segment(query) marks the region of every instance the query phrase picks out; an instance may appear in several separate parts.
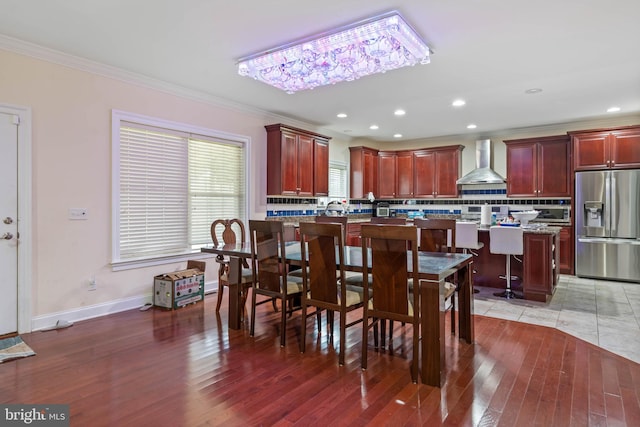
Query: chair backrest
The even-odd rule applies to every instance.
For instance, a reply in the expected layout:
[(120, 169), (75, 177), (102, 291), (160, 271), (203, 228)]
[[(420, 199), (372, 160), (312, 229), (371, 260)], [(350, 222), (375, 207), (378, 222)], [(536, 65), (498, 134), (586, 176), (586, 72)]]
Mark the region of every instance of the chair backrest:
[(253, 269), (256, 275), (254, 282), (257, 280), (256, 286), (260, 288), (275, 292), (287, 291), (284, 285), (284, 272), (286, 272), (285, 259), (286, 258), (283, 233), (283, 222), (277, 221), (249, 220), (249, 226), (251, 241), (252, 263)]
[(516, 255), (523, 255), (523, 229), (520, 227), (491, 226), (489, 231), (490, 233), (490, 252), (495, 254)]
[[(361, 233), (362, 237), (363, 271), (364, 289), (371, 288), (372, 305), (374, 312), (379, 312), (381, 316), (392, 318), (396, 315), (395, 319), (402, 320), (401, 316), (409, 316), (409, 279), (412, 278), (417, 291), (418, 274), (417, 233), (417, 228), (413, 226), (391, 225), (383, 227), (363, 223)], [(418, 310), (418, 292), (413, 293), (413, 310)], [(370, 245), (371, 260), (369, 268), (367, 245)], [(409, 260), (412, 266), (412, 271), (410, 274), (408, 267)], [(369, 273), (373, 279), (373, 283), (369, 284)], [(367, 300), (367, 292), (365, 292), (365, 304)]]
[(343, 231), (343, 240), (346, 241), (347, 225), (348, 221), (348, 217), (346, 216), (335, 217), (323, 215), (319, 215), (315, 217), (315, 223), (324, 223), (341, 224)]
[(456, 253), (456, 221), (453, 219), (414, 219), (414, 224), (420, 231), (420, 241), (419, 250), (430, 252), (443, 252)]
[[(345, 279), (344, 270), (344, 250), (343, 227), (339, 223), (303, 222), (300, 225), (301, 253), (301, 259), (307, 260), (303, 273), (304, 292), (309, 292), (312, 299), (334, 304), (338, 304), (338, 280), (336, 272), (338, 268), (343, 284)], [(342, 301), (346, 301), (346, 287), (343, 287)], [(338, 259), (336, 259), (336, 246), (338, 250)]]
[(473, 222), (456, 222), (456, 238), (455, 240), (457, 248), (476, 249), (478, 246), (478, 225)]
[(398, 217), (372, 217), (371, 220), (371, 224), (377, 224), (398, 225), (405, 225), (406, 223), (406, 218)]
[[(219, 238), (221, 238), (223, 244), (233, 244), (238, 243), (238, 239), (241, 243), (245, 242), (246, 237), (244, 223), (239, 219), (236, 218), (232, 219), (219, 219), (214, 221), (211, 225), (210, 233), (214, 246), (219, 246)], [(240, 238), (239, 240), (236, 232), (238, 232)], [(219, 234), (220, 229), (223, 231)]]

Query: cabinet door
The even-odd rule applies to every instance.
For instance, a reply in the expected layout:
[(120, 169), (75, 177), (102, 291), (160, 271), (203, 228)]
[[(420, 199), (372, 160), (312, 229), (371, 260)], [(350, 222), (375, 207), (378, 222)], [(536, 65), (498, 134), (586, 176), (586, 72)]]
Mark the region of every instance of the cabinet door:
[(329, 149), (327, 141), (319, 139), (314, 139), (314, 196), (327, 196), (329, 188)]
[(396, 198), (396, 154), (394, 153), (378, 152), (379, 166), (379, 175), (378, 192), (380, 198)]
[(281, 137), (281, 188), (281, 193), (284, 195), (298, 195), (298, 148), (297, 135), (289, 132), (282, 132)]
[(609, 149), (608, 138), (609, 132), (598, 132), (594, 133), (579, 134), (573, 135), (574, 157), (574, 167), (576, 171), (582, 170), (603, 169), (609, 167)]
[(459, 150), (447, 150), (445, 151), (436, 151), (435, 162), (435, 171), (434, 180), (435, 186), (434, 197), (458, 197), (458, 188), (456, 182), (459, 178), (460, 166), (460, 161)]
[(414, 187), (413, 189), (414, 181), (413, 152), (399, 152), (396, 156), (396, 166), (397, 170), (396, 181), (397, 197), (402, 198), (414, 197)]
[(313, 196), (314, 172), (313, 168), (314, 164), (313, 158), (314, 140), (312, 137), (305, 135), (298, 135), (298, 152), (297, 173), (298, 187), (297, 194), (300, 196)]
[(435, 181), (434, 183), (436, 155), (434, 151), (416, 151), (414, 154), (414, 168), (415, 172), (414, 179), (414, 193), (415, 197), (433, 197), (435, 192)]
[(542, 300), (546, 301), (546, 296), (553, 294), (554, 277), (554, 273), (553, 269), (554, 265), (553, 241), (554, 235), (550, 234), (524, 233), (523, 279), (523, 288), (526, 299)]
[(613, 168), (640, 168), (640, 127), (633, 129), (613, 132), (610, 136), (611, 158), (610, 166)]
[(570, 197), (570, 166), (569, 147), (568, 140), (563, 137), (556, 141), (547, 141), (538, 144), (537, 169), (537, 196), (550, 197)]
[(361, 223), (347, 223), (347, 230), (346, 245), (351, 246), (361, 246)]
[(378, 196), (378, 154), (374, 151), (366, 150), (363, 154), (363, 198), (371, 191), (377, 198)]
[(506, 150), (507, 174), (507, 196), (528, 197), (537, 195), (536, 171), (537, 159), (537, 154), (536, 143), (525, 143), (521, 144), (507, 144)]
[(574, 254), (573, 227), (562, 227), (559, 236), (559, 269), (561, 274), (573, 274), (574, 258)]

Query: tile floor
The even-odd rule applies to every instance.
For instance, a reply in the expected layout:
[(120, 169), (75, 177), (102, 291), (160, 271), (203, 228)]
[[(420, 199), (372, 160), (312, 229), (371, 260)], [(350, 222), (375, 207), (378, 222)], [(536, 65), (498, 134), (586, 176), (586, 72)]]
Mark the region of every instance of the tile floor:
[(495, 288), (476, 287), (481, 292), (474, 294), (474, 310), (475, 314), (553, 327), (638, 363), (640, 363), (640, 283), (628, 283), (580, 278), (561, 274), (557, 289), (551, 301), (546, 304), (533, 301), (517, 300), (508, 300), (494, 296)]

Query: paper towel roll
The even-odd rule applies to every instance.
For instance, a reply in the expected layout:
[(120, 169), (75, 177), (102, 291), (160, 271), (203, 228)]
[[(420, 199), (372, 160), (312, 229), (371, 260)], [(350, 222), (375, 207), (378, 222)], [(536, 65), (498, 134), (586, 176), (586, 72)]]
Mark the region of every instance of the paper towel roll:
[(486, 204), (481, 207), (481, 225), (491, 225), (491, 214), (492, 214), (491, 210), (491, 206), (487, 204)]

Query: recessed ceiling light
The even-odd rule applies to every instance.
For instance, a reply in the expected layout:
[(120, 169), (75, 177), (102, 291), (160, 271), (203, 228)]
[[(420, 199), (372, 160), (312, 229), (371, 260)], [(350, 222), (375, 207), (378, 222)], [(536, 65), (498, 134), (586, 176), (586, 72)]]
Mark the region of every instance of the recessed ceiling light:
[(403, 135), (399, 133), (397, 133), (392, 136), (395, 138), (402, 138)]
[(401, 109), (398, 109), (393, 113), (397, 116), (402, 116), (406, 114), (406, 112), (405, 111)]
[(467, 102), (461, 99), (457, 99), (452, 102), (452, 106), (456, 107), (460, 107), (465, 105), (466, 103)]
[(337, 114), (337, 117), (340, 118), (346, 118), (347, 116), (347, 114), (345, 113), (341, 113)]
[(611, 113), (612, 112), (618, 112), (622, 109), (619, 107), (614, 106), (609, 108), (608, 107), (607, 112)]
[(542, 89), (540, 88), (533, 88), (525, 90), (525, 94), (536, 94), (542, 92)]
[(374, 130), (378, 130), (379, 128), (379, 126), (374, 124), (375, 125), (371, 125), (369, 128), (369, 129)]
[(468, 126), (467, 124), (467, 129), (473, 129), (477, 128), (477, 125), (475, 124), (469, 124)]

